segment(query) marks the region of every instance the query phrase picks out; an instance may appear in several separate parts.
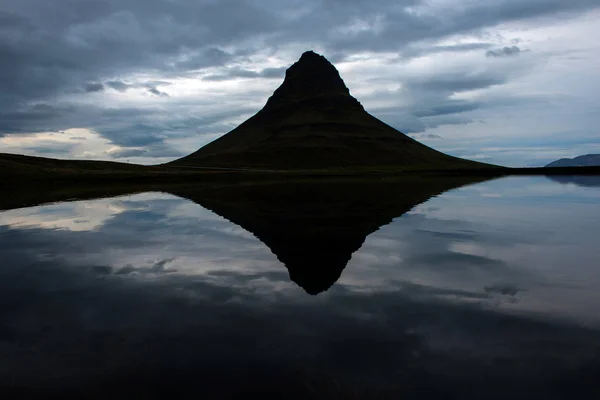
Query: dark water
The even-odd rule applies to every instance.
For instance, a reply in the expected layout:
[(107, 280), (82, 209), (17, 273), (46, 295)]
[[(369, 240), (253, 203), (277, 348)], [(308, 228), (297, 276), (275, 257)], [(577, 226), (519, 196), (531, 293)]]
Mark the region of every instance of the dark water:
[[(472, 184), (468, 179), (396, 181), (165, 187), (142, 193), (13, 209), (0, 212), (0, 384), (3, 397), (144, 398), (245, 398), (250, 394), (279, 398), (587, 398), (600, 394), (600, 187), (593, 178), (562, 177), (558, 182), (543, 177), (518, 177)], [(37, 203), (35, 195), (21, 200), (16, 192), (12, 201), (4, 200), (4, 209)], [(38, 200), (60, 199), (45, 192)]]

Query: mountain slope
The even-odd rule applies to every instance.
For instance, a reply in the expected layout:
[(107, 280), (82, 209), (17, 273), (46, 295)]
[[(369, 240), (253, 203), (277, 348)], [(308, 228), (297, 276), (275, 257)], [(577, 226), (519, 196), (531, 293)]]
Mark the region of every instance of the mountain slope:
[(600, 166), (600, 154), (587, 154), (570, 159), (568, 158), (563, 158), (548, 164), (544, 167), (570, 167), (593, 166)]
[(481, 167), (486, 165), (449, 156), (432, 149), (412, 139), (367, 113), (362, 106), (350, 93), (335, 67), (321, 55), (308, 51), (287, 70), (284, 82), (272, 95), (263, 109), (229, 133), (208, 144), (189, 156), (173, 161), (175, 165), (219, 167), (283, 169), (310, 169), (385, 166), (397, 166), (415, 168), (428, 168)]
[(28, 156), (16, 154), (0, 153), (0, 176), (8, 174), (15, 175), (36, 173), (66, 173), (89, 172), (98, 172), (145, 171), (147, 167), (140, 165), (107, 161), (75, 160), (66, 160), (42, 157)]

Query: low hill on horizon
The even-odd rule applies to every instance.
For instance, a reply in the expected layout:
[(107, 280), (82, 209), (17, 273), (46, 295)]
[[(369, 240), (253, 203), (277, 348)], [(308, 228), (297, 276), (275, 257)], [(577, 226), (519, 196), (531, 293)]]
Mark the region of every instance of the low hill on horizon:
[(596, 166), (600, 166), (600, 154), (586, 154), (588, 155), (583, 155), (572, 158), (563, 158), (550, 163), (544, 166), (548, 168), (559, 167), (573, 167)]
[(56, 172), (64, 173), (73, 172), (89, 172), (100, 171), (104, 172), (117, 171), (143, 171), (148, 167), (141, 165), (109, 161), (84, 160), (60, 159), (8, 153), (0, 153), (0, 173), (12, 173), (23, 174), (21, 173)]
[(491, 165), (449, 156), (424, 145), (402, 133), (369, 114), (351, 94), (334, 66), (325, 57), (308, 50), (297, 62), (287, 69), (285, 80), (269, 99), (263, 109), (230, 132), (208, 144), (197, 151), (169, 164), (183, 166), (257, 168), (283, 170), (308, 169), (325, 169), (384, 166), (423, 169), (483, 168)]

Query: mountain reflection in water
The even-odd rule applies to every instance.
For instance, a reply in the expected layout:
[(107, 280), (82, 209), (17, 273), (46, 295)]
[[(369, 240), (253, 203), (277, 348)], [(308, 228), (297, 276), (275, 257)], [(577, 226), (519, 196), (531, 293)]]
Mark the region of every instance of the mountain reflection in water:
[[(59, 188), (20, 192), (0, 201), (0, 219), (0, 384), (6, 397), (142, 398), (236, 398), (251, 394), (280, 398), (568, 398), (598, 394), (600, 340), (593, 307), (589, 303), (594, 274), (587, 260), (593, 260), (595, 251), (581, 235), (581, 249), (558, 241), (549, 229), (567, 229), (558, 210), (566, 211), (564, 198), (554, 205), (554, 193), (543, 206), (552, 215), (536, 227), (525, 225), (542, 200), (527, 205), (519, 196), (510, 205), (500, 197), (529, 186), (532, 194), (556, 188), (542, 179), (493, 182), (472, 186), (452, 206), (453, 216), (464, 220), (486, 208), (487, 225), (444, 220), (445, 231), (425, 224), (416, 206), (453, 188), (478, 182), (467, 177), (420, 178), (367, 181), (348, 181), (92, 188), (78, 192)], [(554, 247), (579, 253), (577, 263), (562, 271), (546, 270), (533, 247), (542, 245), (558, 260)], [(477, 236), (486, 233), (517, 250), (500, 260), (478, 248)], [(595, 192), (590, 192), (570, 215), (573, 235), (580, 228), (578, 215), (591, 215), (598, 203)], [(149, 191), (153, 193), (111, 199), (15, 209), (19, 206), (77, 198), (81, 200)], [(556, 299), (556, 316), (565, 310), (573, 319), (557, 318), (544, 302), (548, 293)], [(454, 191), (428, 203), (426, 213), (434, 213)], [(526, 271), (516, 263), (519, 258), (541, 262)], [(419, 252), (405, 250), (406, 241), (422, 240)], [(564, 285), (549, 275), (538, 278), (538, 271), (564, 274)], [(386, 280), (385, 288), (369, 287), (368, 279)], [(363, 267), (370, 263), (381, 267), (369, 277)], [(151, 256), (153, 261), (142, 268), (136, 260)], [(264, 243), (276, 257), (269, 256), (252, 236)], [(391, 231), (405, 229), (403, 242)], [(287, 284), (288, 275), (305, 293)], [(516, 215), (494, 216), (507, 208)], [(440, 244), (453, 249), (442, 254)], [(368, 261), (374, 250), (379, 259)]]

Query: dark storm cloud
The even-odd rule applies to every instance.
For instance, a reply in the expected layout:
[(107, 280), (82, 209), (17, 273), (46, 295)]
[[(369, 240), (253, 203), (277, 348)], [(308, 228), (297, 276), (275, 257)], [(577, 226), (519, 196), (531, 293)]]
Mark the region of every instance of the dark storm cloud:
[(486, 56), (489, 57), (506, 57), (518, 55), (521, 51), (521, 49), (517, 46), (512, 46), (510, 47), (504, 47), (500, 49), (493, 50), (489, 50), (486, 52)]

